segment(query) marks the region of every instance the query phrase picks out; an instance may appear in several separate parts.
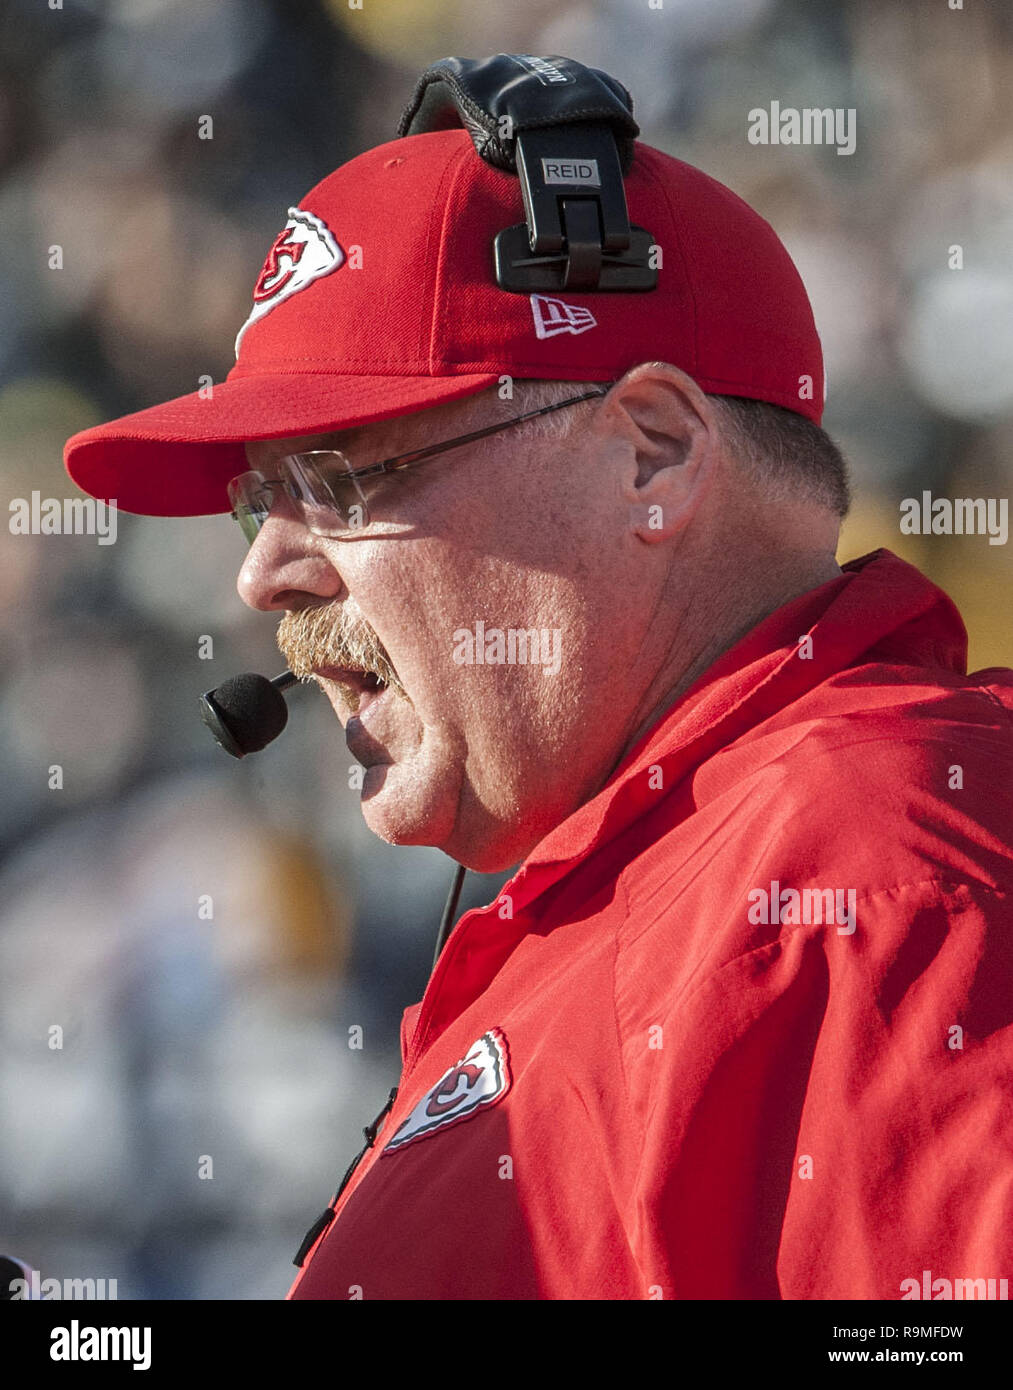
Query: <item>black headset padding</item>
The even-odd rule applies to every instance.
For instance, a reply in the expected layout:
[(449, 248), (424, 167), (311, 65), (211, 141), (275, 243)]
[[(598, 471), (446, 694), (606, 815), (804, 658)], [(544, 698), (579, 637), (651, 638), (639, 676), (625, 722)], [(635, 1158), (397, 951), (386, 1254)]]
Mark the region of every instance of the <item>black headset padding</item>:
[(605, 123), (613, 129), (623, 175), (631, 169), (639, 127), (632, 114), (632, 96), (622, 83), (605, 73), (561, 56), (531, 58), (526, 55), (499, 54), (479, 60), (450, 56), (437, 61), (422, 74), (398, 124), (398, 137), (461, 127), (467, 130), (479, 155), (493, 166), (516, 174), (515, 136), (525, 130), (579, 123)]

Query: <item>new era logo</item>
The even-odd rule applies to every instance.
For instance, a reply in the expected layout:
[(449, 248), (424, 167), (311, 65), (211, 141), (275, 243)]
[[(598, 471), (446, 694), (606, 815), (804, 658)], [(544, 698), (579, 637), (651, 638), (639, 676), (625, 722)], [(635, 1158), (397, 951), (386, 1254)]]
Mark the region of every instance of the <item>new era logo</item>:
[(597, 321), (589, 309), (567, 303), (559, 298), (531, 293), (530, 299), (536, 335), (540, 340), (562, 333), (580, 334), (597, 325)]
[(511, 1078), (505, 1037), (499, 1028), (493, 1028), (471, 1045), (464, 1057), (447, 1070), (436, 1084), (423, 1096), (384, 1147), (383, 1156), (394, 1152), (411, 1142), (469, 1117), (499, 1100), (509, 1089)]

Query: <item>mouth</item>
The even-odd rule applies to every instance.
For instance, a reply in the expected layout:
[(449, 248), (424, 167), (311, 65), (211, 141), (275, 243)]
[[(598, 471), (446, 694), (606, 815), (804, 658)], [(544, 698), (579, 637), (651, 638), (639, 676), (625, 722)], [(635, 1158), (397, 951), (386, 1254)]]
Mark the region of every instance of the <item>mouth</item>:
[(340, 687), (340, 698), (351, 715), (361, 716), (368, 707), (383, 696), (390, 686), (373, 672), (358, 668), (331, 666), (314, 668), (312, 674), (316, 680), (330, 682)]

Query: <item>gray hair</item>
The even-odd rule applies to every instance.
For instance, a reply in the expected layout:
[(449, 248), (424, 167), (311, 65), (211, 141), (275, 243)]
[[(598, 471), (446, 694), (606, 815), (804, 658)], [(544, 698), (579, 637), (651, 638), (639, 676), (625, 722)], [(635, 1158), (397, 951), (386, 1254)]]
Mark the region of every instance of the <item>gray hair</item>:
[[(729, 450), (749, 479), (776, 501), (802, 496), (831, 510), (842, 519), (851, 506), (847, 464), (838, 446), (822, 428), (797, 412), (764, 402), (737, 396), (709, 395)], [(522, 379), (512, 382), (513, 408), (517, 414), (561, 401), (601, 386), (600, 382)], [(511, 432), (515, 440), (562, 439), (570, 435), (582, 419), (580, 406), (543, 415), (514, 427)]]
[(847, 464), (838, 446), (822, 428), (799, 413), (769, 403), (736, 396), (711, 396), (724, 435), (735, 458), (750, 480), (765, 490), (773, 501), (786, 501), (799, 494), (844, 518), (851, 506)]

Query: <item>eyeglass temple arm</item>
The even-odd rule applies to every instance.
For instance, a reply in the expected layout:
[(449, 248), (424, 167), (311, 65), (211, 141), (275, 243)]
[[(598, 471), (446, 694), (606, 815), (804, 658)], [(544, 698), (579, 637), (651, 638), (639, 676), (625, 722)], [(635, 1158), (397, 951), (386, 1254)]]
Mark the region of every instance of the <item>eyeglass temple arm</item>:
[[(486, 427), (455, 438), (453, 442), (455, 447), (484, 437), (521, 422), (592, 398), (604, 397), (615, 383), (610, 381), (598, 389), (524, 413), (508, 421)], [(418, 461), (444, 450), (448, 446), (444, 443), (435, 445), (384, 460), (371, 467), (379, 471), (384, 470), (396, 464)]]

